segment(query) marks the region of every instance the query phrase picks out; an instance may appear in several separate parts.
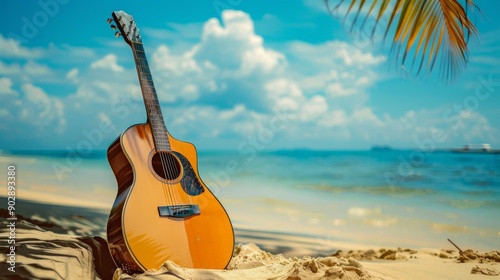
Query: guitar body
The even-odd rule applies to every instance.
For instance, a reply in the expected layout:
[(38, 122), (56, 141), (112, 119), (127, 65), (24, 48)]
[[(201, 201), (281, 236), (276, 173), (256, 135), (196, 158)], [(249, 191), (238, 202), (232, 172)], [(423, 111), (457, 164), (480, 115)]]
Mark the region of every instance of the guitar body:
[[(118, 266), (128, 273), (140, 273), (146, 270), (159, 268), (165, 261), (170, 260), (183, 267), (224, 269), (232, 257), (234, 245), (234, 235), (230, 220), (222, 205), (204, 184), (198, 175), (196, 149), (192, 144), (180, 141), (167, 134), (171, 149), (169, 154), (156, 151), (150, 123), (135, 125), (127, 129), (108, 149), (108, 160), (118, 183), (118, 193), (111, 212), (107, 227), (108, 241), (111, 254)], [(164, 174), (158, 168), (158, 161), (163, 166), (169, 166)]]

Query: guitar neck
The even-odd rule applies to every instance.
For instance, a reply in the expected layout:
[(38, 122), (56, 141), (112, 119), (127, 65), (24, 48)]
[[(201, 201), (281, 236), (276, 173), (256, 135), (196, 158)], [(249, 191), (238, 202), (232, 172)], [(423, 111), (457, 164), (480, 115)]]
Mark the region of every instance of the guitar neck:
[(169, 140), (167, 135), (167, 131), (162, 114), (161, 109), (156, 92), (148, 63), (142, 43), (136, 42), (132, 42), (131, 46), (133, 51), (136, 66), (142, 93), (145, 105), (149, 123), (150, 123), (153, 135), (155, 146), (158, 151), (170, 151), (171, 149)]

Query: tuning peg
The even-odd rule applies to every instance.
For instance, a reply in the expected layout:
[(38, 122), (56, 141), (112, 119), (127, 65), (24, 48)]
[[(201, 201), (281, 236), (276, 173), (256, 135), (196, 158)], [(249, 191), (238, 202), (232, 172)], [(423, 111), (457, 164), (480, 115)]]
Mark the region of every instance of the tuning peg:
[(112, 24), (110, 27), (111, 27), (111, 29), (115, 30), (116, 28), (116, 26)]
[(117, 38), (121, 36), (121, 34), (117, 31), (115, 34), (116, 39)]
[(107, 21), (108, 24), (112, 22), (114, 20), (112, 18), (108, 18)]

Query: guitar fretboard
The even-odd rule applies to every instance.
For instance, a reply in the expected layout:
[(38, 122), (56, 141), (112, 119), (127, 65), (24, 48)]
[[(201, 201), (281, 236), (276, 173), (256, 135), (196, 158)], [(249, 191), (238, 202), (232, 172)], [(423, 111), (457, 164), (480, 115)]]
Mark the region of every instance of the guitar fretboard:
[(147, 60), (142, 43), (132, 42), (132, 48), (138, 75), (144, 100), (149, 122), (151, 127), (156, 148), (159, 151), (170, 151), (171, 149), (167, 135), (167, 131), (162, 114), (161, 109), (156, 92)]

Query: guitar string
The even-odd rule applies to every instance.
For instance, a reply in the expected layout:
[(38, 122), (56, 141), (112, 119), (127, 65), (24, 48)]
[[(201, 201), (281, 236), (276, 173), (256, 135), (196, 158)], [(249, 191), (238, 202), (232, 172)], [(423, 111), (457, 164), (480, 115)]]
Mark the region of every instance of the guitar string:
[[(173, 178), (178, 172), (177, 173), (175, 162), (171, 162), (176, 159), (172, 159), (173, 155), (173, 152), (170, 146), (170, 150), (164, 151), (160, 154), (161, 159), (162, 157), (162, 166), (164, 171), (166, 182), (166, 188), (168, 189), (168, 193), (171, 194), (171, 203), (175, 205), (176, 204), (178, 204), (179, 199), (177, 195), (177, 190), (172, 188), (176, 186), (174, 184), (174, 186), (168, 182), (172, 179), (177, 179), (177, 177)], [(165, 137), (167, 137), (167, 140), (169, 144), (168, 136), (168, 134), (166, 131), (166, 127), (165, 129)]]
[[(175, 170), (172, 170), (171, 160), (169, 156), (167, 156), (169, 152), (168, 150), (164, 151), (160, 150), (159, 152), (159, 156), (161, 160), (162, 165), (163, 173), (165, 176), (165, 182), (162, 182), (164, 192), (166, 191), (170, 200), (170, 204), (177, 204), (176, 190), (172, 190), (171, 184), (167, 181), (171, 181), (168, 179), (171, 178), (174, 174), (175, 176)], [(160, 118), (164, 118), (161, 114), (157, 117)], [(164, 135), (167, 137), (167, 142), (168, 140), (168, 135)], [(150, 88), (154, 90), (154, 86)], [(161, 112), (161, 108), (157, 111)], [(152, 79), (151, 78), (151, 82), (154, 83)], [(154, 91), (154, 93), (156, 97), (156, 92)], [(157, 98), (156, 100), (157, 102), (159, 100)], [(160, 106), (158, 102), (157, 105)], [(166, 133), (166, 128), (165, 131)]]
[[(178, 175), (172, 179), (177, 180), (181, 174), (182, 170), (182, 165), (177, 159), (171, 147), (170, 148), (169, 154), (170, 153), (169, 161), (171, 168), (173, 171), (173, 175)], [(175, 204), (180, 204), (182, 201), (181, 197), (182, 193), (182, 185), (179, 180), (179, 185), (181, 186), (181, 190), (179, 190), (177, 184), (172, 186), (175, 202)]]
[[(167, 186), (164, 182), (160, 182), (162, 183), (162, 190), (164, 198), (166, 205), (168, 202), (168, 200), (172, 200), (170, 192), (168, 190)], [(141, 57), (138, 55), (135, 56), (138, 57), (140, 61), (139, 60), (138, 68), (142, 68), (144, 61), (144, 66), (148, 69), (150, 68), (149, 67), (145, 53), (143, 51), (144, 57)], [(153, 131), (152, 122), (150, 117), (150, 128), (151, 132), (153, 135), (153, 140), (155, 139)], [(160, 159), (162, 163), (162, 167), (164, 170), (164, 162), (161, 156), (161, 151), (160, 153)], [(155, 149), (156, 152), (159, 153), (159, 150), (157, 146), (156, 148), (156, 143), (154, 143)], [(150, 90), (154, 90), (154, 86), (152, 86)], [(145, 88), (147, 89), (150, 88), (149, 85)], [(134, 44), (134, 48), (135, 46), (137, 44)], [(147, 79), (145, 79), (147, 84)], [(165, 169), (163, 172), (164, 172), (165, 175)], [(144, 71), (140, 71), (143, 72), (144, 74)], [(152, 79), (151, 82), (153, 83)], [(142, 81), (142, 76), (141, 79)]]
[[(177, 196), (177, 190), (172, 190), (172, 186), (167, 182), (170, 181), (166, 178), (172, 178), (174, 175), (179, 174), (180, 168), (176, 168), (177, 166), (177, 161), (174, 156), (172, 151), (162, 151), (156, 147), (156, 151), (159, 155), (164, 175), (165, 175), (166, 182), (162, 182), (163, 191), (165, 199), (170, 199), (172, 204), (177, 204), (180, 200)], [(146, 57), (144, 51), (144, 58), (139, 58), (144, 61), (147, 68), (149, 68)], [(151, 125), (151, 131), (153, 131), (152, 124)], [(154, 86), (152, 86), (151, 89), (154, 90)], [(167, 156), (167, 153), (171, 153), (171, 154)], [(166, 136), (166, 137), (168, 142), (168, 136)], [(177, 179), (178, 175), (177, 177), (172, 179)], [(152, 78), (151, 81), (153, 83)]]
[[(169, 191), (168, 185), (164, 182), (162, 180), (161, 184), (163, 195), (164, 193), (165, 204), (170, 204), (167, 202), (172, 201), (172, 196), (170, 192)], [(163, 172), (163, 174), (166, 178), (167, 174), (167, 173), (165, 169), (165, 159), (163, 158), (162, 151), (156, 144), (157, 143), (154, 143), (156, 148), (156, 153), (158, 153), (160, 159)], [(152, 126), (152, 124), (150, 124), (151, 126), (151, 130), (153, 133), (154, 134)]]
[[(176, 169), (176, 165), (174, 156), (172, 148), (170, 146), (170, 150), (166, 153), (168, 163), (167, 168), (171, 173), (169, 177), (172, 180), (176, 180), (178, 176), (174, 178), (174, 176), (178, 174), (177, 170)], [(168, 187), (173, 190), (172, 191), (174, 198), (174, 204), (179, 204), (179, 199), (177, 191), (176, 186), (177, 185), (173, 184)]]
[[(173, 175), (177, 175), (177, 177), (173, 179), (177, 180), (177, 179), (181, 180), (183, 178), (179, 178), (180, 175), (184, 176), (183, 171), (185, 171), (181, 161), (178, 156), (176, 156), (174, 152), (170, 146), (170, 151), (171, 155), (169, 158), (169, 162), (171, 167), (173, 170)], [(184, 196), (186, 192), (184, 189), (181, 181), (179, 181), (178, 187), (177, 185), (173, 186), (174, 190), (173, 191), (175, 202), (175, 204), (179, 205), (180, 204), (185, 204), (185, 202), (182, 197)], [(188, 198), (189, 196), (189, 202), (191, 205), (191, 196), (188, 191), (187, 194)], [(179, 188), (180, 185), (180, 190)]]
[(165, 203), (167, 204), (167, 206), (171, 204), (174, 199), (170, 191), (170, 188), (168, 183), (166, 183), (166, 178), (168, 178), (168, 172), (165, 168), (166, 164), (166, 161), (163, 154), (165, 152), (161, 150), (157, 150), (158, 153), (162, 164), (163, 173), (165, 176), (165, 182), (162, 182), (162, 186), (163, 190), (164, 193), (168, 193), (169, 198), (168, 199), (169, 203)]
[(167, 155), (169, 151), (168, 150), (164, 150), (162, 149), (160, 153), (160, 157), (162, 162), (162, 166), (165, 177), (165, 187), (170, 196), (170, 203), (168, 204), (175, 204), (175, 192), (172, 192), (170, 183), (167, 181), (171, 181), (168, 179), (171, 178), (171, 172), (168, 161), (168, 157)]
[[(170, 150), (168, 153), (168, 158), (167, 156), (168, 164), (168, 170), (172, 172), (170, 178), (172, 178), (172, 180), (177, 180), (180, 174), (181, 170), (181, 166), (177, 161), (176, 157), (171, 147), (170, 146)], [(175, 185), (169, 186), (169, 188), (173, 188), (172, 192), (174, 197), (174, 204), (178, 205), (181, 201), (180, 194), (176, 183)], [(173, 177), (176, 176), (175, 178)]]
[[(173, 178), (174, 180), (178, 179), (181, 174), (183, 170), (183, 168), (182, 164), (179, 159), (175, 154), (171, 147), (170, 148), (170, 152), (169, 150), (170, 155), (168, 158), (169, 163), (169, 167), (173, 172), (172, 176), (173, 175), (177, 175), (177, 177)], [(179, 182), (180, 190), (177, 185), (172, 186), (175, 188), (173, 191), (175, 203), (177, 205), (181, 204), (185, 204), (182, 198), (183, 192), (184, 192), (183, 187), (181, 182)]]
[[(176, 173), (174, 169), (175, 168), (172, 164), (172, 160), (170, 154), (169, 156), (170, 151), (165, 151), (161, 150), (160, 152), (159, 150), (159, 156), (161, 160), (162, 165), (163, 173), (165, 176), (165, 182), (162, 182), (164, 188), (168, 194), (170, 200), (170, 204), (177, 204), (178, 197), (176, 195), (177, 193), (175, 189), (172, 189), (172, 185), (169, 183), (169, 179), (173, 177)], [(158, 118), (162, 118), (162, 116), (158, 114)], [(168, 135), (164, 136), (167, 137), (167, 142), (168, 140)], [(160, 106), (159, 103), (156, 105)], [(163, 133), (165, 131), (160, 131)], [(156, 91), (155, 94), (156, 96)], [(165, 130), (166, 133), (166, 128)]]
[(169, 170), (167, 160), (165, 154), (167, 152), (162, 150), (164, 149), (158, 149), (158, 146), (156, 151), (160, 154), (159, 155), (161, 162), (163, 173), (165, 177), (165, 181), (163, 182), (162, 180), (162, 184), (163, 192), (168, 194), (168, 198), (166, 195), (165, 199), (170, 201), (170, 203), (165, 203), (169, 205), (173, 203), (174, 203), (175, 199), (174, 195), (172, 194), (170, 186), (168, 182), (168, 178), (170, 177), (169, 172)]

